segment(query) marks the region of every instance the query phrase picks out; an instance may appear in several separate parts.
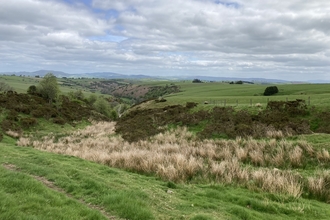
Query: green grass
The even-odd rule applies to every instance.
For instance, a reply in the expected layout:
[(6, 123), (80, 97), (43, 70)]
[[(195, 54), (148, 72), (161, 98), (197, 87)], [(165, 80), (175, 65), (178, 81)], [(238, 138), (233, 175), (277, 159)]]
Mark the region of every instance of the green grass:
[[(279, 90), (278, 94), (270, 96), (263, 96), (263, 93), (269, 85), (253, 84), (245, 84), (241, 85), (237, 84), (231, 84), (219, 82), (207, 83), (193, 83), (189, 81), (182, 82), (178, 81), (173, 81), (174, 84), (180, 87), (181, 92), (173, 94), (167, 95), (164, 98), (168, 101), (161, 103), (153, 103), (146, 106), (150, 108), (159, 107), (163, 107), (167, 105), (185, 104), (187, 102), (194, 102), (199, 103), (199, 108), (209, 109), (215, 106), (231, 106), (238, 109), (242, 109), (254, 107), (257, 103), (261, 104), (263, 108), (267, 105), (268, 101), (292, 101), (298, 99), (304, 99), (308, 105), (315, 106), (319, 109), (327, 109), (330, 105), (330, 84), (276, 84)], [(147, 85), (157, 85), (157, 82), (143, 82)], [(164, 85), (172, 83), (160, 81), (158, 85)], [(203, 103), (207, 101), (207, 106)]]
[[(15, 91), (19, 93), (26, 93), (29, 87), (29, 86), (33, 85), (37, 86), (42, 78), (38, 78), (25, 76), (26, 77), (20, 76), (10, 76), (0, 75), (0, 81), (2, 81), (14, 88)], [(58, 78), (58, 82), (60, 86), (60, 89), (62, 93), (66, 94), (70, 92), (74, 92), (80, 89), (86, 98), (90, 95), (94, 94), (98, 96), (102, 95), (107, 97), (110, 96), (105, 94), (101, 94), (98, 92), (94, 93), (90, 91), (86, 87), (90, 82), (95, 81), (99, 81), (102, 79), (92, 79), (88, 78), (80, 79), (70, 79), (79, 84), (81, 85), (79, 85), (75, 84), (71, 86), (64, 86), (63, 83), (67, 80), (62, 78)]]
[[(182, 183), (181, 184), (161, 181), (157, 177), (136, 174), (79, 159), (79, 158), (38, 151), (34, 149), (15, 146), (15, 140), (5, 135), (0, 145), (0, 219), (107, 219), (98, 209), (104, 210), (111, 216), (126, 219), (272, 219), (330, 219), (330, 212), (329, 205), (318, 201), (300, 198), (296, 199), (283, 195), (278, 195), (260, 192), (256, 189), (250, 190), (233, 185)], [(264, 97), (262, 94), (267, 85), (230, 85), (226, 83), (208, 83), (196, 84), (189, 82), (173, 82), (181, 87), (182, 92), (166, 96), (167, 102), (158, 104), (152, 103), (148, 107), (159, 107), (171, 104), (184, 104), (188, 102), (196, 102), (201, 103), (208, 101), (208, 105), (200, 104), (199, 108), (211, 108), (215, 105), (223, 105), (234, 106), (238, 103), (237, 108), (243, 108), (252, 109), (249, 104), (261, 103), (264, 108), (268, 100), (291, 100), (300, 99), (311, 100), (311, 104), (319, 108), (328, 108), (330, 104), (330, 85), (325, 84), (277, 85), (280, 91), (276, 96)], [(55, 125), (41, 119), (36, 126), (25, 132), (35, 133), (35, 129), (42, 136), (51, 132), (58, 136), (65, 131), (75, 129), (70, 125)], [(38, 79), (14, 76), (0, 76), (0, 79), (15, 88), (17, 92), (25, 92), (29, 86), (38, 83)], [(325, 134), (313, 134), (293, 137), (290, 139), (306, 140), (319, 149), (330, 149), (330, 136)], [(173, 83), (169, 81), (144, 81), (139, 83), (153, 85), (164, 85)], [(35, 176), (42, 177), (46, 179), (61, 190), (49, 187), (38, 180)], [(308, 166), (298, 172), (303, 175), (314, 172), (315, 167)], [(85, 87), (61, 87), (62, 92), (74, 91)], [(87, 85), (92, 79), (77, 79), (81, 85)], [(4, 165), (16, 166), (16, 170), (7, 170)], [(89, 122), (82, 122), (75, 127), (84, 127)], [(196, 126), (191, 129), (196, 132), (202, 128)]]
[[(240, 108), (244, 108), (260, 103), (265, 106), (268, 101), (282, 101), (299, 99), (310, 100), (310, 105), (314, 105), (320, 108), (325, 108), (330, 106), (330, 84), (276, 84), (279, 90), (278, 94), (271, 96), (263, 96), (263, 93), (268, 85), (256, 84), (243, 84), (243, 85), (218, 82), (208, 83), (192, 83), (191, 81), (149, 80), (135, 81), (137, 80), (117, 80), (124, 83), (129, 83), (152, 86), (164, 86), (173, 84), (179, 86), (180, 86), (182, 92), (169, 95), (166, 96), (167, 102), (155, 104), (155, 106), (161, 107), (170, 104), (184, 104), (187, 102), (191, 102), (204, 103), (204, 101), (208, 101), (211, 106), (217, 105), (222, 106), (234, 106)], [(26, 92), (30, 85), (37, 85), (41, 78), (12, 76), (6, 76), (0, 75), (0, 79), (14, 88), (18, 92)], [(73, 91), (82, 90), (86, 98), (92, 93), (85, 87), (94, 81), (99, 81), (103, 79), (82, 78), (80, 79), (71, 79), (75, 84), (72, 86), (60, 86), (61, 92), (66, 93)], [(68, 79), (58, 78), (60, 85)], [(96, 91), (95, 95), (100, 95), (100, 93)]]
[[(250, 191), (239, 187), (214, 184), (175, 184), (162, 181), (152, 176), (145, 176), (116, 169), (83, 160), (78, 158), (38, 151), (30, 148), (17, 147), (11, 143), (15, 142), (6, 136), (5, 141), (0, 144), (0, 206), (0, 219), (105, 219), (98, 210), (88, 207), (87, 203), (105, 210), (109, 215), (129, 219), (329, 219), (330, 211), (327, 204), (312, 200), (300, 199), (294, 199), (287, 196)], [(60, 192), (46, 186), (34, 178), (34, 176), (43, 177), (64, 191)], [(4, 164), (15, 166), (17, 170), (9, 170), (4, 168)], [(169, 189), (174, 193), (166, 193)]]

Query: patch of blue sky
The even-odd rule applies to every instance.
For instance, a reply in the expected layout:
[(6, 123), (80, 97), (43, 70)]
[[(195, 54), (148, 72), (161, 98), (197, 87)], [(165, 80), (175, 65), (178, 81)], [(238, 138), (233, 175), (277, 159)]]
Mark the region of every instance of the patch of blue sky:
[(220, 4), (230, 8), (238, 8), (241, 6), (236, 2), (226, 2), (219, 0), (215, 0), (214, 3), (216, 4)]
[(117, 10), (113, 9), (105, 10), (98, 8), (96, 8), (92, 7), (92, 0), (61, 0), (64, 2), (70, 5), (73, 5), (82, 4), (86, 6), (86, 8), (93, 12), (93, 13), (103, 17), (106, 19), (112, 18), (116, 18), (119, 16), (119, 12)]
[(118, 24), (114, 26), (114, 30), (120, 32), (124, 31), (125, 29), (123, 25), (118, 25)]
[(106, 19), (114, 18), (118, 18), (119, 14), (120, 14), (119, 11), (118, 11), (114, 9), (104, 10), (96, 8), (91, 8), (92, 12), (98, 15), (99, 16), (101, 16), (105, 18)]
[(82, 4), (82, 3), (87, 6), (91, 6), (92, 0), (62, 0), (62, 1), (67, 3), (70, 4)]

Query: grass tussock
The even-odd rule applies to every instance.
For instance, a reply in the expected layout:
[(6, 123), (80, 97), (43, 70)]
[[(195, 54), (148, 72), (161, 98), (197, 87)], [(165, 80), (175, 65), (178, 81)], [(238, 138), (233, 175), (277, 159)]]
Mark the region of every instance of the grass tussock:
[(330, 203), (330, 172), (328, 171), (324, 171), (319, 174), (313, 177), (309, 177), (308, 180), (308, 189), (311, 196), (312, 197), (319, 199), (328, 203)]
[(93, 161), (110, 166), (146, 174), (154, 174), (167, 181), (179, 182), (194, 181), (202, 181), (232, 184), (239, 184), (254, 189), (261, 189), (266, 192), (285, 194), (298, 198), (303, 194), (303, 189), (307, 188), (316, 197), (321, 195), (329, 187), (323, 176), (321, 180), (314, 177), (307, 180), (296, 173), (291, 172), (291, 168), (302, 168), (311, 161), (317, 162), (329, 160), (329, 156), (327, 150), (318, 151), (305, 141), (290, 141), (282, 139), (257, 140), (252, 138), (237, 138), (233, 140), (204, 140), (196, 139), (194, 135), (185, 128), (180, 128), (155, 135), (149, 139), (136, 142), (128, 142), (114, 133), (115, 122), (100, 122), (66, 135), (62, 134), (57, 136), (51, 134), (38, 140), (31, 137), (21, 137), (16, 144), (23, 146), (32, 146), (38, 149), (56, 153), (70, 155)]
[(14, 131), (10, 130), (9, 130), (5, 132), (5, 134), (13, 138), (17, 138), (21, 137), (21, 133), (19, 132)]

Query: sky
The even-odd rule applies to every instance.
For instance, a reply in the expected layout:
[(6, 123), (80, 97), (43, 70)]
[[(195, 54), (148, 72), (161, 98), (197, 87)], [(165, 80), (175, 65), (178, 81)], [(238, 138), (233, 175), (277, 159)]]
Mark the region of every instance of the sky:
[(0, 0), (0, 72), (34, 71), (43, 69), (61, 71), (69, 73), (112, 72), (123, 74), (142, 74), (154, 76), (195, 76), (199, 75), (210, 76), (248, 78), (254, 77), (280, 79), (297, 81), (319, 79), (330, 80), (330, 0), (289, 0), (285, 1), (271, 0), (112, 0)]

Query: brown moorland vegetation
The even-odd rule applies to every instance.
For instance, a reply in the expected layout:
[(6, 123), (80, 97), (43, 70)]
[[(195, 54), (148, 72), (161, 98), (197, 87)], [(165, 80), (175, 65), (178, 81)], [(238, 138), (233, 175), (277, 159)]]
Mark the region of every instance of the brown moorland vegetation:
[(303, 100), (286, 102), (269, 102), (266, 109), (254, 114), (246, 110), (240, 110), (236, 111), (233, 107), (216, 107), (208, 111), (204, 110), (196, 111), (190, 111), (197, 104), (187, 102), (186, 106), (179, 105), (167, 106), (163, 108), (149, 109), (143, 109), (135, 108), (118, 120), (116, 127), (116, 131), (126, 140), (132, 142), (147, 138), (156, 134), (164, 131), (164, 126), (172, 125), (177, 126), (186, 126), (190, 128), (197, 128), (197, 136), (202, 139), (222, 137), (228, 138), (245, 137), (249, 137), (260, 138), (270, 136), (279, 137), (311, 133), (309, 121), (303, 118), (309, 113), (306, 105)]

